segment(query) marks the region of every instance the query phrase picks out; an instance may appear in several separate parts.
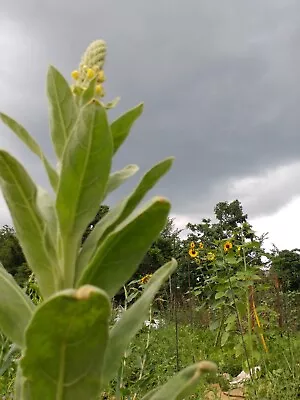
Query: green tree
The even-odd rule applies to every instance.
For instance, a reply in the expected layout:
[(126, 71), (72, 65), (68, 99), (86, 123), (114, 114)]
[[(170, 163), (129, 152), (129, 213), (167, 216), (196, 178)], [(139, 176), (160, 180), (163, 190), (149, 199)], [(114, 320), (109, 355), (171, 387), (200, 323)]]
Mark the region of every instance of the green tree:
[(283, 291), (300, 291), (300, 249), (296, 249), (290, 250), (282, 250), (274, 249), (273, 252), (272, 263), (271, 270), (276, 273), (280, 281)]
[(26, 260), (21, 247), (15, 233), (15, 230), (7, 225), (4, 225), (0, 230), (0, 261), (6, 270), (15, 277), (16, 281), (21, 285), (25, 283), (29, 276), (30, 272), (28, 266), (27, 268)]
[(254, 234), (251, 230), (251, 226), (247, 221), (248, 215), (243, 212), (242, 204), (237, 200), (230, 202), (225, 201), (217, 203), (214, 209), (214, 213), (216, 222), (213, 223), (211, 219), (207, 218), (203, 218), (201, 224), (187, 224), (187, 228), (191, 231), (188, 236), (188, 240), (193, 241), (201, 241), (207, 245), (214, 246), (215, 241), (230, 238), (235, 234), (236, 235), (238, 228), (241, 235), (242, 231), (247, 238), (254, 238)]

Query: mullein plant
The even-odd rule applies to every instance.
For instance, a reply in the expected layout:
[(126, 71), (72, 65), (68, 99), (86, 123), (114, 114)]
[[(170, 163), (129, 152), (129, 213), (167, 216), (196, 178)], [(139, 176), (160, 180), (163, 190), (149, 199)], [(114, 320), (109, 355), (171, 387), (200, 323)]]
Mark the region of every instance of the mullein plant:
[[(53, 167), (38, 144), (23, 126), (4, 114), (0, 114), (1, 119), (40, 160), (45, 169), (52, 188), (51, 194), (36, 184), (21, 163), (8, 152), (0, 149), (0, 182), (3, 195), (11, 214), (15, 229), (27, 261), (37, 281), (41, 301), (36, 306), (1, 265), (0, 267), (0, 329), (20, 350), (15, 387), (15, 400), (57, 400), (96, 399), (116, 376), (125, 350), (144, 322), (155, 294), (176, 268), (176, 261), (172, 260), (160, 268), (151, 278), (141, 297), (123, 313), (120, 320), (110, 327), (112, 298), (133, 275), (148, 249), (165, 225), (170, 208), (170, 202), (164, 197), (155, 197), (142, 207), (137, 208), (148, 192), (171, 167), (174, 158), (167, 158), (149, 170), (131, 194), (118, 203), (95, 227), (82, 246), (82, 237), (88, 224), (95, 217), (100, 205), (110, 193), (138, 171), (137, 165), (130, 165), (117, 172), (111, 172), (112, 160), (127, 137), (133, 124), (142, 113), (143, 105), (138, 105), (110, 123), (106, 111), (115, 105), (116, 101), (105, 105), (103, 84), (105, 77), (103, 70), (107, 46), (101, 39), (92, 43), (84, 54), (78, 70), (72, 73), (74, 81), (72, 87), (55, 68), (50, 66), (47, 77), (51, 137), (57, 160), (57, 167)], [(216, 369), (213, 363), (200, 362), (185, 369), (162, 386), (149, 393), (144, 399), (181, 399), (193, 392), (203, 371)]]

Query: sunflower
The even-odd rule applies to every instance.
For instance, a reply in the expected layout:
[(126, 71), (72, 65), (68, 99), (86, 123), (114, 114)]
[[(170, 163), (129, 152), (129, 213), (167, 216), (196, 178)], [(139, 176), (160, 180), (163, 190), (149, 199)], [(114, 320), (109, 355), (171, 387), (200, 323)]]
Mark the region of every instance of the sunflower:
[(237, 249), (237, 254), (239, 255), (241, 250), (241, 246), (238, 246)]
[(195, 261), (197, 265), (200, 265), (200, 259), (198, 258), (196, 258)]
[(152, 276), (152, 274), (148, 274), (146, 275), (140, 279), (139, 283), (142, 285), (147, 283), (150, 279)]
[(210, 261), (214, 261), (215, 259), (215, 254), (211, 252), (208, 252), (207, 255), (207, 260)]
[(190, 248), (193, 249), (195, 248), (195, 243), (193, 242), (190, 243)]
[(189, 252), (190, 257), (194, 258), (198, 256), (198, 252), (193, 248), (190, 248), (188, 254)]
[(202, 250), (204, 247), (203, 243), (201, 241), (199, 244), (199, 248)]
[(224, 251), (227, 252), (231, 249), (232, 249), (232, 243), (228, 241), (224, 244)]

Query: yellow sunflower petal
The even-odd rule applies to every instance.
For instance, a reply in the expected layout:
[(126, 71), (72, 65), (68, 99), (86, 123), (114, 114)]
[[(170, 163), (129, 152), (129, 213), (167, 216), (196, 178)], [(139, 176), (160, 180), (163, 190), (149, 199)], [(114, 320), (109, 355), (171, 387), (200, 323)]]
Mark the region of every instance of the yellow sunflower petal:
[(198, 252), (193, 248), (192, 247), (189, 251), (189, 253), (190, 257), (194, 258), (198, 256)]
[(232, 243), (228, 241), (224, 244), (224, 251), (227, 252), (231, 249), (232, 249)]

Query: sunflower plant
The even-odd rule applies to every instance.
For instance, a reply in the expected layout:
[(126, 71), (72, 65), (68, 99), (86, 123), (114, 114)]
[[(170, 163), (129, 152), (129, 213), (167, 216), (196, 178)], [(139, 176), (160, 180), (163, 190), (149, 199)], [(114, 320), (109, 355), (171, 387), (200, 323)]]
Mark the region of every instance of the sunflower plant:
[[(263, 330), (263, 322), (258, 315), (254, 297), (254, 287), (258, 287), (260, 280), (260, 257), (265, 254), (261, 247), (261, 243), (257, 240), (245, 240), (238, 227), (232, 237), (216, 241), (212, 247), (205, 248), (194, 257), (190, 253), (191, 258), (197, 260), (199, 274), (201, 278), (201, 284), (194, 287), (193, 292), (198, 297), (215, 313), (211, 321), (210, 328), (216, 332), (215, 345), (233, 351), (233, 356), (242, 361), (245, 370), (256, 365), (262, 358), (262, 352), (267, 353), (268, 349)], [(258, 289), (264, 290), (264, 286)]]
[[(171, 167), (174, 158), (167, 158), (149, 170), (132, 193), (123, 199), (100, 220), (82, 245), (82, 236), (105, 198), (138, 170), (138, 166), (130, 165), (117, 172), (111, 172), (112, 161), (128, 135), (133, 124), (142, 113), (143, 105), (138, 105), (110, 123), (107, 113), (117, 102), (103, 103), (104, 91), (102, 84), (105, 79), (103, 69), (106, 52), (106, 43), (99, 39), (89, 46), (83, 56), (78, 70), (72, 73), (74, 81), (72, 87), (53, 65), (48, 69), (47, 84), (51, 137), (57, 160), (56, 167), (51, 164), (38, 144), (24, 127), (5, 114), (0, 115), (1, 119), (40, 160), (48, 176), (53, 191), (48, 192), (36, 184), (20, 161), (4, 150), (0, 150), (0, 182), (3, 195), (11, 214), (17, 235), (28, 263), (35, 276), (41, 299), (36, 306), (1, 265), (0, 272), (0, 329), (21, 350), (16, 379), (15, 400), (95, 399), (116, 375), (124, 352), (131, 340), (142, 326), (154, 296), (162, 284), (176, 268), (176, 261), (172, 260), (159, 269), (151, 278), (139, 299), (123, 313), (119, 321), (110, 327), (112, 298), (134, 273), (149, 247), (166, 224), (171, 203), (164, 197), (155, 197), (142, 207), (137, 208), (148, 192)], [(197, 363), (182, 371), (163, 386), (148, 394), (144, 399), (181, 399), (192, 391), (204, 369), (215, 368), (210, 364)]]

